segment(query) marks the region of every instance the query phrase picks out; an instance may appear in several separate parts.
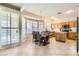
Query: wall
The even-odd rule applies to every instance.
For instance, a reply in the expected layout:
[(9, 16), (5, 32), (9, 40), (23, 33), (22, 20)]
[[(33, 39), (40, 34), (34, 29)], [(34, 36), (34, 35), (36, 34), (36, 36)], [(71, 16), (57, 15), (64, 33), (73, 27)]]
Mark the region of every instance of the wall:
[(25, 41), (25, 19), (23, 15), (22, 16), (22, 41)]
[(50, 18), (45, 18), (43, 19), (44, 21), (44, 28), (50, 30), (48, 31), (52, 31), (51, 27), (52, 21)]

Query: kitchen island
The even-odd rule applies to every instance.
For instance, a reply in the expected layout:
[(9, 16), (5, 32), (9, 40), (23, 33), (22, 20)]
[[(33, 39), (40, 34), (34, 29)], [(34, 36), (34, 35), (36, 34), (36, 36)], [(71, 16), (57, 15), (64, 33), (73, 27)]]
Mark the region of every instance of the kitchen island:
[(55, 37), (56, 41), (65, 42), (66, 42), (67, 38), (67, 32), (56, 32), (56, 36)]

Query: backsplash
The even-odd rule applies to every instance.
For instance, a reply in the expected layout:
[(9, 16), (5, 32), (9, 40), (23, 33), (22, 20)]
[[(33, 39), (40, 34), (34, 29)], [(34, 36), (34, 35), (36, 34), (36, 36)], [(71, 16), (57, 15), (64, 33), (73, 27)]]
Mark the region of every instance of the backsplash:
[(72, 31), (70, 32), (77, 32), (77, 27), (72, 27), (71, 29)]

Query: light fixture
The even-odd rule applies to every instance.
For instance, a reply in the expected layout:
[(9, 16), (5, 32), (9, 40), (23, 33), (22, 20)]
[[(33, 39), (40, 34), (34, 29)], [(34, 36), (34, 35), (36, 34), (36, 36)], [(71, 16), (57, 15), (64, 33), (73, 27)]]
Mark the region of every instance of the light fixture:
[(73, 10), (69, 10), (65, 12), (63, 13), (65, 14), (69, 14), (75, 12)]
[(62, 12), (58, 12), (57, 14), (62, 14)]
[(3, 8), (0, 8), (1, 11)]

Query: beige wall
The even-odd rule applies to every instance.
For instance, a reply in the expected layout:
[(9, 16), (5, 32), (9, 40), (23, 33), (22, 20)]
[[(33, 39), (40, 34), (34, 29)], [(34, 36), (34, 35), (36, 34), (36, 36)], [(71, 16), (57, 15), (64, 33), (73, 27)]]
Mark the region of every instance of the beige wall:
[(22, 41), (25, 41), (25, 19), (23, 15), (22, 16)]
[(52, 31), (51, 27), (52, 21), (52, 20), (48, 18), (44, 18), (44, 26), (45, 24), (44, 28), (46, 29), (46, 28), (50, 31)]

